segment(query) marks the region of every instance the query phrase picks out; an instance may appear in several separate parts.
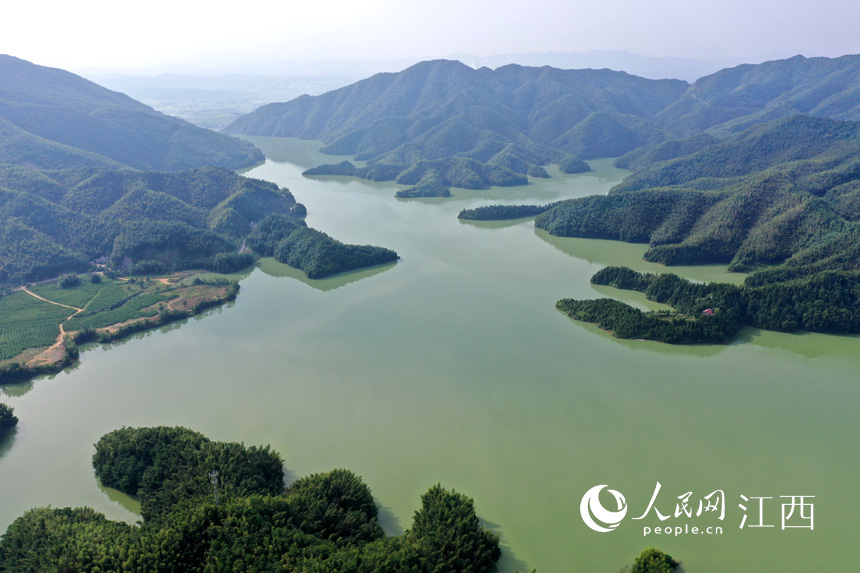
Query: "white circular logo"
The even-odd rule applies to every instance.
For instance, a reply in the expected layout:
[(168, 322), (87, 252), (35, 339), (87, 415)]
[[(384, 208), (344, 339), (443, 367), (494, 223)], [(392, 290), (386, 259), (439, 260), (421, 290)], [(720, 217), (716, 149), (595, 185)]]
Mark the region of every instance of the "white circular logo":
[(580, 508), (581, 516), (586, 525), (593, 530), (599, 532), (609, 532), (615, 529), (627, 513), (627, 506), (625, 498), (619, 491), (611, 490), (606, 490), (614, 496), (618, 506), (618, 511), (609, 511), (602, 506), (599, 499), (599, 495), (601, 491), (607, 485), (598, 485), (588, 490), (583, 497), (581, 503)]

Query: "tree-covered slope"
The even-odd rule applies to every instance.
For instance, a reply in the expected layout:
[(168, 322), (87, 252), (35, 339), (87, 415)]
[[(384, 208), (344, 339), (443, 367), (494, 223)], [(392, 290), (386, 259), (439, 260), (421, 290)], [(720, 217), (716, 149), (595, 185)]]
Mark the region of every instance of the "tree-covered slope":
[(726, 69), (699, 79), (674, 103), (658, 114), (660, 123), (678, 137), (686, 137), (709, 130), (716, 134), (736, 132), (765, 121), (799, 113), (829, 118), (856, 121), (860, 120), (860, 55), (850, 55), (837, 58), (805, 58), (801, 56), (754, 65), (743, 65)]
[[(229, 133), (298, 137), (323, 140), (328, 153), (350, 155), (369, 162), (368, 169), (353, 174), (365, 178), (393, 180), (417, 162), (447, 160), (458, 154), (498, 170), (505, 170), (522, 177), (516, 183), (523, 184), (528, 173), (540, 174), (534, 167), (549, 163), (558, 163), (567, 157), (590, 158), (620, 155), (643, 144), (665, 141), (669, 135), (654, 120), (656, 114), (678, 98), (688, 84), (674, 80), (653, 81), (610, 70), (563, 70), (510, 65), (494, 70), (483, 68), (476, 70), (455, 61), (422, 62), (399, 73), (380, 74), (347, 87), (314, 97), (304, 96), (290, 102), (267, 105), (237, 120), (224, 130)], [(490, 178), (482, 177), (479, 185), (495, 184)], [(457, 182), (441, 181), (456, 186)]]
[(210, 165), (238, 169), (263, 160), (261, 152), (246, 142), (198, 127), (179, 119), (162, 114), (122, 94), (108, 90), (66, 71), (39, 66), (8, 55), (0, 55), (0, 163), (26, 165), (42, 169), (54, 169), (77, 166), (100, 167), (118, 167), (122, 165), (144, 170), (176, 171)]
[(320, 278), (363, 267), (395, 261), (399, 256), (392, 250), (371, 246), (347, 245), (304, 225), (305, 207), (297, 203), (289, 191), (269, 182), (244, 177), (224, 168), (209, 167), (179, 172), (147, 172), (83, 168), (41, 172), (20, 167), (0, 167), (0, 284), (16, 284), (50, 278), (66, 272), (84, 272), (99, 258), (117, 271), (135, 274), (163, 273), (195, 267), (227, 272), (249, 265), (259, 256), (275, 256), (278, 260), (305, 271), (310, 278)]
[(0, 282), (17, 283), (48, 278), (64, 272), (82, 272), (90, 266), (90, 261), (103, 257), (125, 272), (159, 272), (192, 267), (212, 268), (217, 254), (235, 252), (242, 238), (253, 230), (252, 224), (273, 213), (280, 213), (303, 225), (304, 209), (288, 191), (270, 183), (240, 176), (227, 169), (211, 167), (180, 172), (158, 172), (120, 171), (86, 168), (52, 171), (37, 171), (18, 167), (0, 168)]
[(449, 572), (480, 573), (493, 571), (501, 554), (498, 537), (481, 525), (470, 497), (433, 485), (422, 497), (411, 527), (400, 536), (386, 537), (377, 517), (379, 511), (369, 487), (355, 474), (343, 468), (304, 477), (284, 488), (281, 456), (267, 448), (209, 441), (205, 436), (183, 428), (151, 428), (125, 428), (107, 434), (98, 442), (93, 460), (96, 475), (103, 485), (140, 497), (144, 522), (138, 527), (108, 520), (90, 508), (32, 509), (16, 520), (0, 540), (0, 571), (220, 571), (275, 572), (304, 571), (331, 572)]
[(736, 270), (783, 262), (790, 266), (810, 263), (812, 249), (830, 259), (830, 268), (851, 269), (860, 267), (856, 251), (845, 238), (853, 234), (860, 218), (857, 199), (860, 181), (860, 124), (805, 116), (794, 116), (765, 123), (724, 139), (698, 140), (692, 145), (669, 145), (633, 157), (636, 162), (648, 157), (663, 159), (629, 177), (605, 196), (596, 196), (562, 202), (536, 218), (536, 226), (556, 235), (605, 238), (650, 244), (645, 259), (668, 264), (730, 263)]
[(772, 282), (750, 277), (743, 286), (714, 283), (708, 284), (694, 283), (670, 274), (642, 274), (623, 267), (606, 267), (592, 277), (591, 283), (643, 292), (648, 299), (673, 306), (675, 311), (643, 312), (617, 300), (604, 298), (593, 300), (561, 299), (557, 304), (558, 309), (577, 320), (595, 323), (620, 338), (653, 340), (677, 344), (723, 343), (731, 340), (743, 326), (750, 326), (786, 332), (800, 330), (841, 334), (860, 333), (860, 272), (834, 270), (812, 273), (801, 278)]
[[(363, 168), (343, 164), (323, 166), (307, 174), (344, 174), (375, 180), (393, 180), (413, 186), (403, 196), (444, 195), (447, 186), (461, 186), (436, 169), (432, 177), (412, 183), (400, 181), (415, 164), (450, 160), (454, 155), (478, 161), (508, 184), (524, 184), (527, 176), (547, 176), (541, 166), (552, 162), (582, 170), (581, 158), (613, 157), (666, 142), (670, 145), (648, 159), (655, 160), (671, 151), (690, 153), (710, 143), (707, 134), (725, 136), (774, 119), (800, 114), (837, 119), (860, 120), (860, 56), (808, 59), (800, 57), (726, 69), (689, 84), (673, 80), (650, 80), (608, 70), (565, 70), (508, 65), (495, 70), (470, 68), (452, 60), (423, 62), (398, 73), (379, 74), (355, 84), (315, 97), (303, 96), (288, 103), (272, 103), (236, 120), (225, 132), (320, 139), (327, 144), (322, 151), (338, 155), (353, 155), (369, 164)], [(466, 187), (498, 185), (478, 169), (472, 169)], [(679, 148), (678, 140), (700, 135)]]
[(273, 256), (280, 262), (302, 270), (313, 280), (360, 268), (394, 262), (399, 258), (396, 252), (385, 248), (368, 245), (350, 245), (342, 243), (319, 231), (306, 227), (287, 215), (271, 214), (262, 220), (257, 227), (247, 238), (247, 244), (257, 252), (266, 256)]

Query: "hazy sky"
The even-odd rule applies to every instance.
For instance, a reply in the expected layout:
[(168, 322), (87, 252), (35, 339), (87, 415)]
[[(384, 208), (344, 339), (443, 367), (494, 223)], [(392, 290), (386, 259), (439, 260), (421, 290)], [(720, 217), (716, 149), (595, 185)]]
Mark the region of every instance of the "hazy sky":
[(698, 58), (743, 57), (779, 52), (834, 56), (860, 52), (860, 4), (854, 0), (644, 0), (549, 1), (465, 0), (306, 0), (245, 0), (226, 2), (219, 0), (147, 0), (139, 3), (114, 0), (8, 1), (0, 9), (0, 51), (41, 64), (75, 70), (88, 67), (132, 68), (177, 65), (216, 66), (296, 60), (392, 60), (417, 57), (439, 57), (459, 52), (483, 56), (502, 53), (623, 49), (642, 55)]

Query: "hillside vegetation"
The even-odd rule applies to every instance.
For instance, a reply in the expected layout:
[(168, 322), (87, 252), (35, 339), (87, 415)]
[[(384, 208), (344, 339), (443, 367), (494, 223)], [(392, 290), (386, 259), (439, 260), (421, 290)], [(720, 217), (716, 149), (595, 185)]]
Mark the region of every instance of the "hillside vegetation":
[[(694, 285), (678, 279), (665, 289), (668, 279), (635, 275), (632, 271), (597, 273), (592, 282), (643, 291), (651, 299), (673, 305), (678, 313), (643, 313), (620, 302), (608, 300), (561, 300), (557, 307), (575, 319), (593, 322), (623, 338), (644, 338), (676, 343), (727, 342), (745, 325), (780, 331), (802, 330), (832, 333), (859, 333), (860, 325), (860, 123), (797, 115), (758, 125), (724, 139), (694, 137), (692, 141), (667, 144), (634, 152), (620, 159), (619, 163), (640, 169), (606, 195), (561, 202), (536, 218), (536, 226), (560, 236), (605, 238), (650, 244), (644, 259), (665, 264), (728, 263), (730, 270), (754, 271), (740, 288), (727, 285)], [(714, 312), (701, 314), (708, 307)]]
[(183, 120), (165, 115), (123, 94), (111, 91), (64, 70), (44, 67), (7, 55), (0, 55), (0, 164), (23, 165), (40, 169), (59, 169), (71, 167), (129, 167), (143, 170), (176, 171), (202, 167), (207, 165), (237, 169), (250, 166), (265, 159), (260, 151), (246, 142), (195, 126)]
[(707, 131), (715, 135), (723, 135), (743, 130), (756, 124), (798, 113), (841, 120), (860, 121), (860, 55), (847, 55), (836, 58), (807, 58), (800, 56), (753, 65), (747, 64), (725, 69), (699, 79), (690, 86), (679, 99), (658, 114), (658, 121), (680, 139)]
[(283, 463), (279, 455), (268, 448), (216, 442), (185, 428), (158, 427), (154, 428), (126, 428), (109, 433), (98, 441), (92, 463), (100, 483), (140, 497), (144, 522), (138, 527), (108, 520), (90, 508), (32, 509), (16, 520), (0, 541), (0, 568), (11, 571), (243, 571), (394, 572), (398, 571), (479, 573), (493, 571), (501, 553), (497, 536), (482, 527), (470, 498), (437, 485), (425, 492), (410, 528), (400, 536), (386, 537), (377, 518), (379, 510), (367, 485), (355, 474), (343, 468), (307, 476), (284, 488)]
[[(228, 273), (251, 264), (259, 253), (247, 252), (243, 241), (267, 215), (283, 215), (303, 229), (305, 210), (288, 191), (271, 183), (242, 177), (231, 171), (263, 160), (262, 153), (247, 142), (200, 128), (158, 112), (122, 94), (113, 92), (63, 70), (41, 67), (13, 57), (0, 55), (0, 288), (91, 269), (95, 263), (126, 274), (159, 274), (194, 268)], [(305, 228), (293, 246), (282, 246), (279, 257), (319, 278), (379, 261), (372, 248), (345, 246), (324, 234)], [(387, 261), (397, 257), (390, 250)]]
[[(134, 332), (197, 314), (210, 306), (236, 298), (237, 284), (198, 286), (178, 284), (169, 274), (186, 269), (206, 269), (219, 273), (231, 273), (249, 266), (261, 256), (270, 256), (302, 270), (312, 279), (397, 260), (396, 252), (378, 247), (347, 245), (304, 225), (305, 209), (287, 190), (268, 182), (242, 177), (227, 169), (211, 167), (181, 172), (148, 172), (86, 168), (41, 172), (21, 167), (0, 168), (0, 286), (7, 287), (40, 281), (29, 293), (18, 291), (0, 296), (0, 383), (18, 382), (69, 366), (78, 356), (76, 342), (96, 340), (106, 343)], [(133, 281), (120, 284), (107, 276), (159, 275), (159, 281)], [(45, 284), (45, 280), (67, 272), (53, 284)], [(79, 277), (78, 273), (97, 270), (101, 273)]]
[[(316, 97), (303, 96), (289, 102), (269, 104), (236, 120), (225, 132), (323, 140), (325, 153), (353, 156), (368, 163), (362, 168), (348, 162), (321, 166), (308, 171), (307, 175), (338, 174), (412, 185), (401, 196), (444, 196), (448, 187), (478, 188), (493, 185), (517, 185), (527, 183), (527, 177), (547, 177), (543, 164), (558, 163), (562, 172), (573, 173), (588, 169), (582, 159), (619, 156), (639, 148), (672, 142), (670, 149), (692, 152), (715, 136), (721, 137), (769, 121), (799, 113), (835, 119), (860, 120), (860, 56), (809, 59), (800, 57), (726, 69), (690, 84), (677, 80), (650, 80), (608, 70), (565, 70), (507, 65), (494, 70), (486, 68), (474, 69), (455, 61), (425, 61), (398, 73), (379, 74), (355, 84)], [(699, 135), (680, 148), (677, 141)]]
[(527, 176), (546, 177), (542, 164), (563, 162), (568, 173), (588, 169), (580, 159), (620, 155), (643, 144), (664, 141), (671, 135), (654, 122), (655, 115), (680, 96), (688, 84), (675, 80), (653, 81), (610, 70), (563, 70), (512, 65), (493, 70), (486, 68), (476, 70), (454, 61), (426, 61), (395, 74), (380, 74), (344, 88), (315, 97), (303, 96), (290, 102), (267, 105), (229, 125), (225, 132), (320, 139), (327, 144), (323, 152), (354, 156), (368, 165), (345, 173), (344, 166), (329, 166), (307, 174), (347, 174), (374, 180), (395, 180), (419, 190), (435, 180), (441, 185), (471, 188), (527, 183)]
[(558, 309), (577, 320), (594, 323), (620, 338), (653, 340), (677, 344), (722, 343), (730, 341), (743, 326), (752, 326), (776, 331), (791, 332), (799, 330), (840, 334), (860, 334), (860, 272), (836, 271), (822, 271), (801, 278), (761, 285), (752, 280), (741, 286), (716, 283), (706, 284), (694, 283), (680, 278), (673, 274), (643, 274), (621, 267), (606, 267), (592, 277), (591, 283), (643, 292), (648, 299), (672, 306), (676, 311), (643, 312), (619, 301), (606, 298), (591, 300), (562, 299), (557, 304)]
[(268, 182), (242, 177), (227, 169), (210, 167), (176, 173), (125, 171), (85, 168), (41, 172), (19, 167), (0, 168), (0, 282), (15, 284), (49, 278), (65, 272), (83, 272), (90, 267), (91, 261), (102, 258), (115, 268), (127, 273), (161, 273), (187, 268), (219, 269), (226, 255), (236, 251), (242, 238), (251, 232), (253, 223), (272, 213), (284, 213), (303, 225), (304, 209), (288, 191)]
[(360, 268), (393, 262), (399, 258), (396, 252), (385, 248), (368, 245), (349, 245), (340, 242), (319, 231), (303, 226), (287, 215), (272, 214), (263, 219), (247, 240), (248, 245), (263, 256), (273, 256), (278, 261), (303, 270), (310, 279), (318, 279), (335, 274)]
[(808, 271), (860, 269), (860, 250), (852, 239), (860, 230), (860, 123), (801, 116), (793, 116), (759, 125), (725, 139), (715, 139), (693, 145), (651, 150), (621, 160), (635, 163), (648, 156), (662, 158), (627, 178), (607, 195), (561, 202), (537, 218), (535, 225), (555, 235), (600, 238), (649, 243), (646, 260), (667, 264), (729, 263), (732, 270), (754, 270), (763, 265), (785, 264), (786, 268), (808, 267)]
[[(228, 274), (249, 266), (261, 256), (245, 243), (266, 217), (280, 217), (289, 222), (291, 233), (276, 240), (277, 252), (266, 252), (316, 278), (398, 259), (395, 252), (375, 247), (346, 245), (305, 226), (305, 208), (286, 190), (272, 183), (243, 177), (230, 170), (263, 160), (261, 152), (249, 144), (161, 114), (121, 94), (112, 92), (65, 71), (37, 66), (9, 56), (0, 56), (0, 310), (0, 383), (19, 382), (66, 367), (78, 358), (77, 342), (109, 342), (134, 332), (191, 316), (211, 306), (234, 299), (239, 288), (235, 283), (186, 285), (176, 273), (190, 268)], [(111, 281), (119, 275), (160, 275), (158, 281)], [(21, 285), (30, 283), (32, 291), (20, 292)], [(56, 284), (44, 284), (62, 274)]]

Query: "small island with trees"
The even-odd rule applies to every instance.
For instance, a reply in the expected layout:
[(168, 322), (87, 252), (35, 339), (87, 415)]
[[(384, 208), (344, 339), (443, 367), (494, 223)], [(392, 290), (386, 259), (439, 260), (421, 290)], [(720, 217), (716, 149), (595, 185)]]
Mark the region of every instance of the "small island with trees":
[[(99, 484), (139, 498), (141, 519), (136, 526), (111, 520), (90, 508), (34, 508), (14, 520), (0, 540), (0, 568), (9, 571), (77, 571), (84, 572), (187, 571), (296, 572), (300, 571), (374, 573), (434, 573), (439, 572), (492, 573), (501, 557), (499, 537), (480, 523), (472, 498), (436, 484), (423, 494), (410, 528), (400, 535), (386, 536), (378, 520), (379, 509), (368, 486), (355, 473), (342, 468), (303, 477), (285, 486), (283, 458), (269, 448), (214, 441), (185, 427), (120, 428), (105, 435), (96, 443), (92, 463)], [(679, 564), (659, 549), (647, 548), (624, 570), (630, 573), (670, 573)]]
[(534, 217), (545, 212), (554, 206), (554, 204), (547, 205), (489, 205), (463, 210), (459, 213), (458, 218), (462, 220), (486, 221), (501, 220), (509, 220)]

